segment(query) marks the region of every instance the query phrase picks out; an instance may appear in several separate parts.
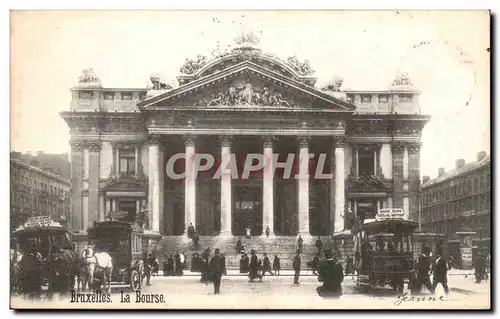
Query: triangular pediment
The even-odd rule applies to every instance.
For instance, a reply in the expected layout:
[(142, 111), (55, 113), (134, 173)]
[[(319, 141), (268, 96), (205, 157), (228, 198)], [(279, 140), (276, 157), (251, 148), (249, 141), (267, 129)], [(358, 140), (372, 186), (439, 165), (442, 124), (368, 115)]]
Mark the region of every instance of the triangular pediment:
[(335, 110), (342, 112), (352, 112), (356, 107), (347, 102), (320, 91), (310, 86), (262, 67), (250, 61), (245, 61), (218, 72), (195, 80), (170, 91), (162, 92), (139, 103), (140, 107), (145, 109), (154, 108), (163, 108), (171, 106), (198, 107), (254, 107), (277, 108), (317, 108)]
[(360, 176), (359, 178), (350, 180), (348, 182), (347, 188), (349, 192), (357, 192), (361, 193), (366, 192), (386, 192), (391, 190), (390, 184), (381, 177), (375, 176)]

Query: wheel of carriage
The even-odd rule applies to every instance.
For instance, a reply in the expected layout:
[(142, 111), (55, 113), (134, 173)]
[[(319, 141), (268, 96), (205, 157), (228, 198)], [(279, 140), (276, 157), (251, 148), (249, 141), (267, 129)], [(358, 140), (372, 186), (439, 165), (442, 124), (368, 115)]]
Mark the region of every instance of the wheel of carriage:
[(137, 291), (141, 289), (141, 277), (138, 272), (137, 270), (132, 270), (130, 278), (130, 286), (133, 291)]

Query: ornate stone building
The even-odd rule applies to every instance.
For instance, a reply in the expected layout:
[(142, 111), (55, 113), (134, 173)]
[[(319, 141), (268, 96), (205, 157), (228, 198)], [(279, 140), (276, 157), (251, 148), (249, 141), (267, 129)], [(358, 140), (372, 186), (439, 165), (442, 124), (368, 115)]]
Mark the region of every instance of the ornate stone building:
[[(10, 198), (10, 227), (12, 231), (19, 226), (32, 216), (49, 216), (54, 220), (66, 225), (70, 218), (70, 198), (71, 184), (69, 180), (55, 173), (55, 169), (46, 165), (42, 166), (40, 162), (39, 156), (33, 156), (12, 151), (10, 161), (10, 182), (11, 187)], [(57, 155), (52, 154), (54, 158)]]
[[(128, 211), (128, 219), (137, 216), (146, 206), (149, 220), (147, 227), (151, 234), (167, 236), (182, 235), (191, 222), (202, 236), (243, 235), (246, 227), (251, 226), (253, 235), (261, 235), (267, 226), (276, 236), (329, 235), (349, 229), (357, 219), (374, 217), (378, 208), (388, 207), (403, 208), (412, 219), (418, 220), (418, 196), (420, 176), (419, 159), (421, 132), (429, 117), (420, 113), (419, 94), (405, 74), (398, 76), (386, 90), (376, 91), (341, 90), (342, 78), (336, 78), (323, 88), (316, 88), (316, 78), (308, 61), (300, 62), (296, 56), (281, 60), (256, 48), (254, 39), (241, 39), (234, 49), (218, 54), (212, 60), (199, 56), (194, 60), (187, 60), (181, 68), (177, 87), (163, 83), (156, 74), (151, 75), (152, 87), (135, 89), (105, 88), (92, 70), (85, 70), (77, 85), (71, 89), (72, 97), (70, 110), (61, 114), (71, 130), (72, 198), (73, 227), (83, 232), (93, 221), (105, 219), (109, 211)], [(274, 176), (265, 170), (253, 174), (247, 179), (212, 179), (214, 171), (200, 172), (197, 179), (173, 179), (165, 173), (166, 163), (176, 153), (192, 154), (196, 152), (212, 154), (216, 159), (216, 165), (234, 153), (239, 160), (248, 153), (279, 154), (280, 162), (285, 162), (288, 154), (296, 154), (294, 166), (302, 159), (317, 164), (320, 154), (326, 154), (325, 174), (334, 174), (332, 179), (315, 179), (313, 172), (309, 179), (282, 179), (279, 168)], [(174, 167), (178, 173), (193, 165), (193, 157), (188, 156)], [(308, 153), (315, 155), (309, 160)]]
[(431, 179), (427, 176), (423, 176), (421, 188), (421, 223), (422, 231), (443, 234), (447, 237), (450, 253), (458, 260), (458, 250), (460, 246), (460, 236), (456, 233), (465, 232), (473, 233), (472, 239), (474, 247), (490, 248), (491, 224), (491, 157), (485, 152), (478, 152), (476, 161), (467, 163), (462, 159), (457, 159), (455, 168), (446, 172), (444, 168), (438, 168), (438, 177)]

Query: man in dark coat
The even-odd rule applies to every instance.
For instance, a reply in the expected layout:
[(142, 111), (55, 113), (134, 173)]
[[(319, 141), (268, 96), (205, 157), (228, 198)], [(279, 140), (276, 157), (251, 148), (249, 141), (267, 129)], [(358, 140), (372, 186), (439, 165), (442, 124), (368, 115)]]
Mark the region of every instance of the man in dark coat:
[(318, 275), (319, 261), (319, 254), (316, 254), (313, 259), (312, 262), (311, 267), (314, 275)]
[[(297, 250), (296, 256), (294, 257), (293, 261), (294, 277), (294, 284), (299, 284), (299, 279), (301, 267), (301, 261), (300, 250)], [(300, 237), (299, 238), (300, 240)]]
[(250, 269), (249, 276), (250, 282), (253, 282), (256, 277), (257, 279), (258, 273), (258, 259), (255, 253), (255, 250), (252, 249), (251, 252), (250, 263), (249, 267)]
[(275, 274), (279, 276), (280, 271), (281, 269), (280, 260), (278, 256), (276, 254), (273, 261), (273, 269), (275, 273)]
[(437, 257), (434, 266), (434, 273), (433, 280), (432, 291), (435, 291), (436, 288), (438, 283), (441, 283), (443, 287), (446, 294), (450, 293), (449, 292), (449, 289), (447, 283), (447, 271), (448, 271), (446, 259), (442, 256), (442, 253), (438, 252), (436, 256)]
[(208, 267), (209, 279), (213, 282), (214, 286), (214, 294), (220, 294), (220, 292), (221, 278), (224, 273), (225, 266), (224, 264), (224, 260), (220, 254), (220, 253), (219, 249), (215, 249), (214, 255), (210, 260)]
[(428, 290), (433, 294), (432, 284), (431, 284), (429, 271), (431, 270), (431, 266), (430, 247), (423, 247), (422, 253), (419, 257), (417, 264), (417, 291), (421, 292), (421, 285), (425, 285)]
[(241, 253), (242, 249), (243, 251), (243, 247), (242, 243), (241, 238), (239, 238), (236, 244), (236, 252), (237, 254)]
[(226, 275), (227, 275), (226, 263), (225, 256), (224, 254), (220, 254), (222, 261), (223, 262), (224, 270), (223, 274)]
[(300, 234), (299, 237), (297, 241), (299, 253), (302, 253), (303, 244), (303, 240)]
[(322, 261), (319, 266), (319, 273), (318, 280), (324, 284), (317, 288), (318, 295), (324, 298), (334, 298), (338, 299), (342, 294), (342, 290), (341, 285), (343, 281), (344, 276), (342, 267), (333, 254), (331, 250), (325, 251), (325, 256), (326, 260)]
[(243, 253), (242, 260), (242, 269), (243, 273), (248, 273), (250, 269), (249, 263), (250, 265), (250, 260), (247, 254), (245, 253)]
[(271, 266), (269, 258), (267, 254), (268, 253), (264, 253), (263, 264), (262, 275), (264, 276), (266, 272), (268, 272), (272, 275), (274, 275), (271, 270)]
[(180, 276), (181, 274), (181, 267), (180, 255), (178, 250), (174, 256), (175, 268), (175, 274), (176, 276)]
[(166, 255), (164, 256), (163, 267), (163, 274), (164, 276), (168, 276), (168, 256)]
[(316, 241), (316, 245), (315, 243), (317, 250), (318, 257), (320, 255), (322, 250), (323, 244), (319, 236), (318, 235), (318, 239)]
[(192, 239), (194, 237), (195, 229), (191, 222), (187, 229), (187, 234), (188, 238)]
[(475, 275), (476, 279), (476, 283), (481, 283), (481, 281), (485, 279), (486, 267), (487, 263), (485, 258), (484, 257), (481, 253), (477, 253), (477, 255), (474, 261)]

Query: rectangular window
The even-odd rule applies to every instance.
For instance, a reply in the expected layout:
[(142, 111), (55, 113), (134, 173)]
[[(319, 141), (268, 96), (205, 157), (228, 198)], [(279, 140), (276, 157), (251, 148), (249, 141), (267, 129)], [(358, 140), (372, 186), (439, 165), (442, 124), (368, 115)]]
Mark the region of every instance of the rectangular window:
[(92, 99), (93, 95), (92, 91), (80, 91), (79, 94), (79, 99), (81, 100), (85, 100)]
[(380, 96), (379, 94), (379, 103), (388, 103), (389, 99), (389, 95), (385, 94), (381, 94)]
[(358, 150), (358, 159), (359, 175), (362, 176), (370, 176), (375, 175), (374, 173), (375, 153), (372, 149), (368, 148), (366, 149), (362, 149)]
[(399, 102), (404, 103), (410, 103), (412, 100), (412, 95), (410, 94), (400, 94), (399, 97)]
[(129, 174), (134, 174), (135, 172), (135, 151), (133, 150), (120, 150), (119, 153), (119, 169), (120, 173)]
[(371, 103), (371, 95), (367, 94), (362, 94), (361, 96), (360, 94), (361, 103)]
[(122, 92), (121, 95), (121, 99), (124, 100), (132, 100), (132, 93), (130, 92)]
[(103, 95), (103, 99), (106, 100), (114, 100), (114, 92), (104, 92)]

